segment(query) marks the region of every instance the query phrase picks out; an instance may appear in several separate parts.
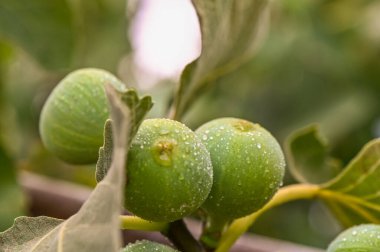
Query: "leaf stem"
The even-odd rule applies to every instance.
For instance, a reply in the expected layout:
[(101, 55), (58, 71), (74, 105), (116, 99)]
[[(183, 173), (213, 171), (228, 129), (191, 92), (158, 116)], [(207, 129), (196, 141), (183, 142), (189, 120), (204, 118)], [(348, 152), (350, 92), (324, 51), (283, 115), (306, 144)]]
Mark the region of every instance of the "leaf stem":
[(135, 216), (120, 215), (121, 228), (124, 229), (134, 230), (153, 231), (162, 231), (168, 228), (168, 223), (160, 222), (154, 222), (145, 220)]
[(364, 200), (359, 197), (357, 197), (350, 195), (330, 190), (325, 189), (320, 191), (319, 195), (322, 199), (323, 198), (333, 199), (338, 201), (344, 203), (348, 202), (352, 204), (357, 204), (368, 208), (376, 211), (380, 211), (380, 206), (378, 205)]
[(228, 228), (222, 235), (220, 240), (219, 245), (215, 251), (218, 252), (224, 252), (229, 251), (229, 249), (240, 236), (247, 231), (249, 227), (253, 224), (260, 215), (272, 208), (285, 203), (296, 200), (305, 199), (311, 199), (317, 196), (321, 189), (318, 185), (306, 184), (299, 184), (295, 185), (291, 185), (281, 188), (267, 204), (262, 208), (256, 212), (252, 214), (242, 218), (236, 219)]

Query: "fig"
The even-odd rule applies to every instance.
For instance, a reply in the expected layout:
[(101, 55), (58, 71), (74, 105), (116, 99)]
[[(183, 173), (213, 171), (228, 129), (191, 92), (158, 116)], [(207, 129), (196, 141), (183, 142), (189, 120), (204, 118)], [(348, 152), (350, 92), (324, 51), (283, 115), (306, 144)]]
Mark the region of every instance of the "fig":
[(128, 244), (122, 251), (123, 252), (178, 252), (178, 251), (166, 245), (161, 244), (159, 243), (146, 240), (142, 240), (140, 241), (136, 241), (138, 242)]
[(73, 72), (66, 76), (54, 89), (48, 98), (44, 105), (41, 113), (39, 126), (41, 138), (43, 143), (46, 148), (61, 159), (69, 163), (78, 164), (88, 164), (97, 162), (99, 148), (103, 143), (103, 132), (104, 124), (109, 115), (108, 103), (105, 92), (105, 84), (112, 84), (116, 89), (122, 91), (126, 89), (123, 83), (110, 73), (104, 70), (96, 69), (81, 69)]
[(346, 230), (339, 235), (332, 241), (327, 250), (327, 252), (380, 252), (380, 225), (370, 224), (364, 224), (352, 227)]
[(127, 167), (127, 184), (125, 190), (125, 205), (127, 210), (140, 217), (147, 220), (163, 222), (168, 222), (183, 218), (198, 209), (207, 197), (211, 189), (213, 176), (213, 172), (211, 164), (210, 155), (206, 148), (191, 129), (179, 122), (167, 119), (148, 119), (143, 121), (132, 143), (128, 154)]
[(276, 140), (269, 132), (259, 125), (242, 119), (232, 118), (219, 118), (206, 123), (197, 129), (196, 133), (210, 152), (212, 162), (214, 179), (211, 191), (202, 208), (214, 219), (222, 220), (226, 221), (245, 216), (259, 209), (271, 199), (281, 185), (284, 174), (285, 165), (284, 156), (280, 146)]

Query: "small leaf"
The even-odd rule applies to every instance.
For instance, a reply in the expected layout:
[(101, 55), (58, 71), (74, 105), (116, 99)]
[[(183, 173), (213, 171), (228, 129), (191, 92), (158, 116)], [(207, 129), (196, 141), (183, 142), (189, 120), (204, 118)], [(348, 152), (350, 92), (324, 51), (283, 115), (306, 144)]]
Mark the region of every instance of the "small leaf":
[(112, 151), (113, 147), (112, 134), (112, 124), (111, 120), (107, 120), (104, 127), (104, 145), (99, 150), (99, 157), (96, 166), (96, 181), (99, 182), (106, 176), (107, 172), (111, 165), (112, 161)]
[(138, 128), (142, 122), (147, 113), (152, 108), (153, 104), (152, 100), (150, 96), (145, 96), (140, 99), (137, 94), (135, 90), (131, 89), (123, 93), (121, 98), (124, 103), (130, 108), (131, 112), (131, 136), (132, 136), (129, 140), (131, 141), (137, 132)]
[(289, 169), (295, 179), (301, 182), (308, 183), (313, 183), (317, 184), (325, 182), (334, 177), (340, 170), (340, 165), (338, 161), (330, 157), (327, 146), (327, 142), (321, 135), (317, 125), (311, 125), (293, 133), (285, 142), (285, 151), (288, 162)]
[(74, 49), (74, 39), (75, 33), (73, 29), (72, 15), (67, 1), (63, 0), (35, 0), (31, 1), (25, 0), (4, 0), (0, 2), (0, 34), (14, 42), (32, 55), (40, 64), (49, 69), (54, 69), (66, 67), (70, 64)]
[[(152, 108), (153, 104), (150, 96), (146, 96), (140, 99), (137, 94), (135, 90), (129, 89), (125, 93), (121, 93), (121, 99), (126, 105), (130, 110), (130, 121), (131, 129), (129, 141), (131, 141), (137, 132), (137, 130), (144, 118), (147, 113)], [(99, 153), (99, 158), (96, 167), (96, 178), (97, 182), (102, 180), (106, 174), (111, 164), (112, 158), (112, 131), (111, 120), (108, 120), (105, 125), (104, 136), (104, 146), (100, 148)], [(128, 142), (129, 147), (130, 142)]]
[(198, 59), (186, 66), (182, 74), (178, 91), (174, 104), (173, 118), (178, 120), (186, 111), (197, 95), (221, 77), (234, 70), (252, 58), (260, 43), (267, 28), (268, 8), (269, 0), (217, 0), (213, 1), (193, 0), (193, 4), (196, 10), (200, 22), (202, 37), (202, 54)]
[[(106, 176), (96, 187), (88, 199), (77, 213), (53, 229), (49, 228), (49, 225), (40, 227), (46, 231), (39, 233), (29, 240), (29, 242), (22, 238), (26, 234), (30, 235), (29, 229), (24, 229), (12, 232), (16, 240), (17, 246), (13, 240), (6, 239), (6, 235), (9, 230), (0, 234), (0, 239), (3, 243), (1, 248), (5, 248), (7, 252), (18, 252), (21, 245), (25, 247), (27, 251), (49, 252), (51, 251), (70, 252), (75, 251), (88, 252), (119, 251), (121, 246), (120, 225), (119, 217), (123, 203), (123, 195), (126, 177), (126, 154), (128, 150), (131, 137), (131, 129), (136, 126), (131, 124), (131, 116), (132, 108), (127, 107), (122, 100), (123, 94), (116, 91), (110, 84), (106, 86), (108, 99), (111, 107), (112, 131), (114, 135), (113, 145), (112, 164)], [(33, 218), (26, 221), (25, 227), (36, 220)]]
[(350, 226), (358, 224), (371, 222), (374, 223), (380, 223), (380, 185), (379, 181), (380, 173), (380, 139), (375, 139), (365, 145), (359, 153), (347, 166), (340, 174), (330, 181), (321, 185), (322, 190), (320, 196), (325, 200), (327, 204), (336, 216), (346, 226)]

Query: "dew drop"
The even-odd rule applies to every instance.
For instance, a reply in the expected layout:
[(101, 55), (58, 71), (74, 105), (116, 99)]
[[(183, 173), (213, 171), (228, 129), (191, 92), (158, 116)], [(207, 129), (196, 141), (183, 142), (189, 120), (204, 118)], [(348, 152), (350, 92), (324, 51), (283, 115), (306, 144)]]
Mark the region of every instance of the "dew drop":
[(159, 133), (161, 134), (159, 135), (166, 135), (170, 133), (171, 132), (167, 129), (161, 129)]

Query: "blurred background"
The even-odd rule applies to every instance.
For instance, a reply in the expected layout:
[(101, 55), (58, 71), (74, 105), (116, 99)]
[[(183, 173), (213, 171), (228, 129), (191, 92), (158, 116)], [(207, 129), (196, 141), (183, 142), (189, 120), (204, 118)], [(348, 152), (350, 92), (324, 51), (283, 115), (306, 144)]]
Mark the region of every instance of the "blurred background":
[[(57, 83), (68, 73), (76, 69), (86, 67), (96, 67), (109, 70), (142, 94), (151, 94), (156, 103), (149, 117), (165, 117), (183, 67), (199, 55), (201, 47), (199, 25), (195, 12), (189, 0), (131, 0), (127, 2), (115, 0), (76, 1), (72, 0), (40, 0), (36, 1), (16, 0), (0, 0), (0, 232), (9, 227), (17, 215), (28, 214), (28, 200), (17, 182), (17, 174), (24, 170), (85, 185), (91, 187), (95, 186), (94, 166), (74, 166), (63, 163), (45, 150), (40, 141), (38, 130), (39, 113), (46, 98)], [(329, 141), (332, 155), (346, 164), (367, 141), (380, 136), (380, 2), (373, 0), (319, 0), (311, 1), (284, 0), (272, 2), (270, 30), (266, 39), (255, 57), (242, 67), (218, 80), (216, 84), (197, 100), (183, 120), (192, 129), (213, 118), (228, 116), (240, 117), (259, 123), (269, 130), (282, 143), (291, 132), (312, 123), (319, 123), (324, 134)], [(265, 214), (254, 226), (255, 233), (308, 245), (324, 248), (341, 228), (321, 203), (303, 201), (284, 205)], [(285, 184), (295, 183), (288, 174)]]

